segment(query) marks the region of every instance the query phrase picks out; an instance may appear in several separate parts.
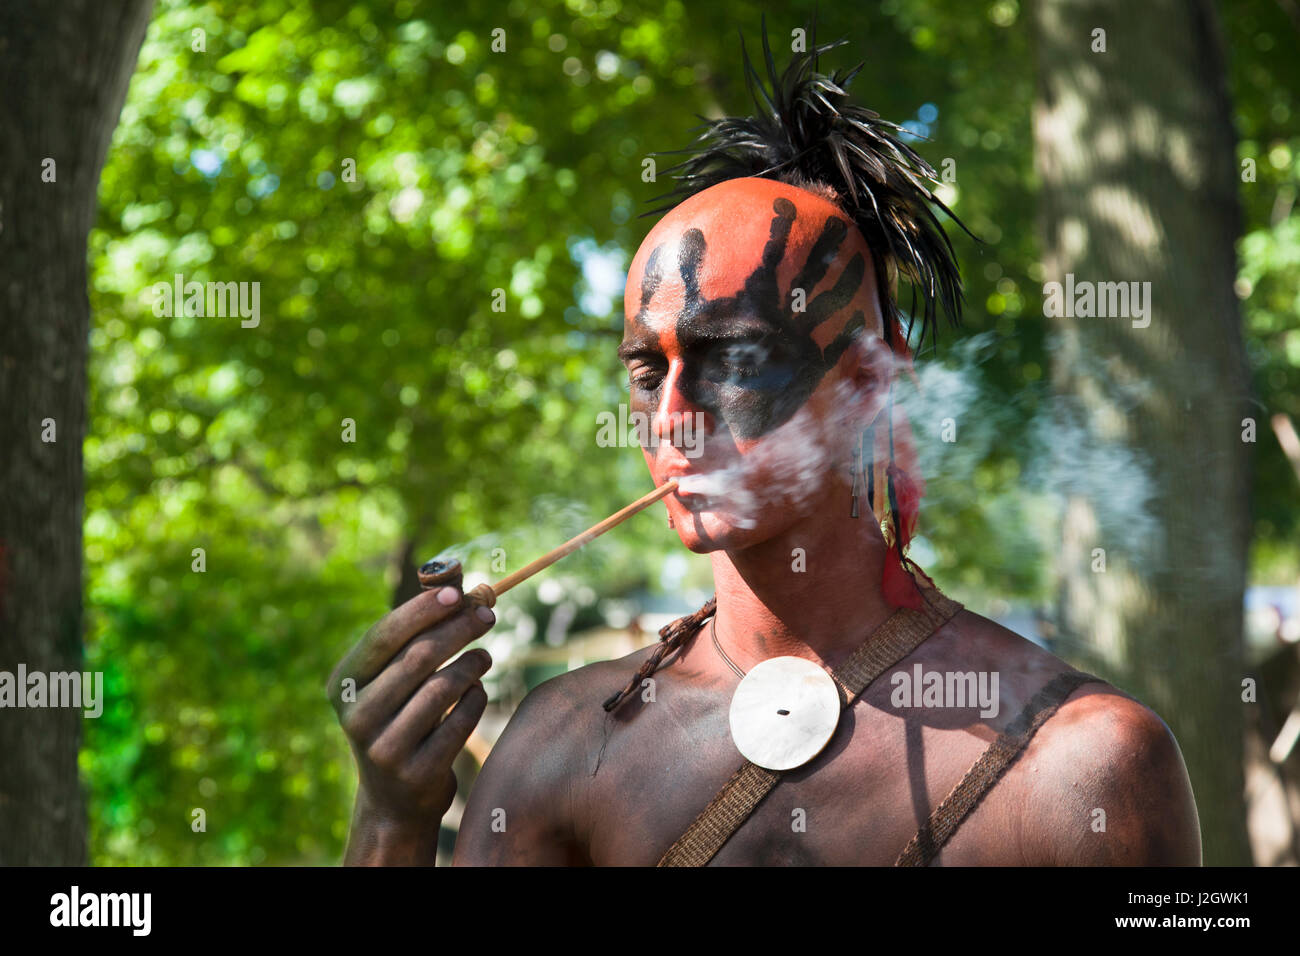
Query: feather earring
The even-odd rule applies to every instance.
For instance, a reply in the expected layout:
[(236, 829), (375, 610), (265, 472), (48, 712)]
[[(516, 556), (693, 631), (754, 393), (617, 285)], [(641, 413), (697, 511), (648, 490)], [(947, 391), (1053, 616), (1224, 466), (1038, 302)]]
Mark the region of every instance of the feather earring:
[(863, 432), (861, 438), (861, 446), (864, 457), (864, 470), (867, 481), (867, 488), (868, 508), (875, 514), (875, 427), (873, 424)]
[(882, 502), (882, 533), (887, 547), (883, 583), (884, 595), (892, 605), (920, 609), (924, 601), (917, 575), (932, 587), (933, 583), (907, 556), (906, 550), (916, 530), (920, 499), (925, 485), (914, 473), (916, 466), (910, 436), (905, 420), (899, 423), (904, 432), (900, 437), (902, 458), (906, 467), (901, 467), (896, 459), (893, 389), (891, 385), (888, 407), (889, 427), (885, 498)]
[(852, 482), (851, 497), (851, 511), (850, 516), (855, 519), (859, 517), (859, 491), (862, 460), (862, 437), (860, 434), (851, 467)]

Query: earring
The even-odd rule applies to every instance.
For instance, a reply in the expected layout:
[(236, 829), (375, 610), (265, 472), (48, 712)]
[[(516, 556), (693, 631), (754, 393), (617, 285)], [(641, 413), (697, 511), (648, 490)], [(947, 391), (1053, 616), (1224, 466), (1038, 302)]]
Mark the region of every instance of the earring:
[(675, 527), (671, 513), (670, 511), (667, 515), (667, 527), (671, 529)]
[(875, 439), (874, 424), (861, 434), (860, 438), (862, 453), (863, 470), (867, 477), (867, 489), (868, 507), (875, 514)]
[(860, 468), (862, 457), (862, 439), (860, 434), (858, 446), (855, 450), (854, 460), (851, 466), (852, 483), (851, 496), (851, 518), (859, 518), (859, 486)]

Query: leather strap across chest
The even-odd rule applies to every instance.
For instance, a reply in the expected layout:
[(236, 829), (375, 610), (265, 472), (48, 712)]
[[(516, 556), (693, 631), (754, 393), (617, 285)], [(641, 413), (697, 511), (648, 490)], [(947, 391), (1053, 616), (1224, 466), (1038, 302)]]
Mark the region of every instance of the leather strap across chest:
[(1075, 689), (1085, 683), (1102, 681), (1093, 675), (1077, 671), (1067, 671), (1056, 676), (1031, 699), (1014, 721), (1000, 734), (920, 828), (896, 861), (895, 866), (926, 866), (938, 853), (973, 809), (1020, 754), (1037, 731), (1056, 711)]
[[(841, 691), (841, 710), (851, 706), (874, 680), (904, 658), (960, 610), (962, 605), (945, 597), (937, 589), (923, 588), (925, 602), (920, 610), (899, 608), (847, 659), (834, 669), (831, 675)], [(661, 858), (657, 866), (702, 866), (708, 863), (781, 779), (782, 772), (768, 770), (746, 761), (722, 788), (685, 832)]]

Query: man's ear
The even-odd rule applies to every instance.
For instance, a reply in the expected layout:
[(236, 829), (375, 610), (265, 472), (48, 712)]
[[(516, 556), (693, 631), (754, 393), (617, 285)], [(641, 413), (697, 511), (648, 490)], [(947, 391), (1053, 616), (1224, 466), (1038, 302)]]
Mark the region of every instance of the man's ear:
[(854, 390), (856, 408), (854, 413), (864, 430), (875, 422), (886, 403), (895, 374), (895, 365), (891, 351), (881, 338), (866, 334), (858, 337), (847, 349), (845, 359), (849, 364), (847, 373)]

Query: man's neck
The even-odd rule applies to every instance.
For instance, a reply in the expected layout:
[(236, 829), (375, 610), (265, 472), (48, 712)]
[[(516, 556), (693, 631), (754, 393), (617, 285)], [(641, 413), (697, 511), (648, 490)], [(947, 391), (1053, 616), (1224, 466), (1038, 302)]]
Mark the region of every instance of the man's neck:
[(885, 546), (863, 501), (862, 517), (829, 519), (825, 508), (764, 543), (741, 550), (711, 553), (717, 597), (717, 637), (728, 654), (745, 672), (763, 659), (785, 655), (802, 657), (832, 668), (854, 651), (893, 611), (883, 596), (882, 580)]

